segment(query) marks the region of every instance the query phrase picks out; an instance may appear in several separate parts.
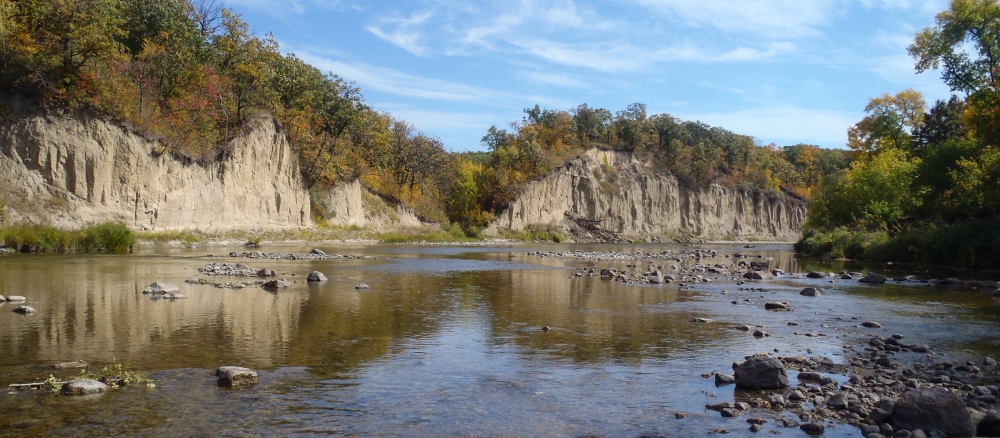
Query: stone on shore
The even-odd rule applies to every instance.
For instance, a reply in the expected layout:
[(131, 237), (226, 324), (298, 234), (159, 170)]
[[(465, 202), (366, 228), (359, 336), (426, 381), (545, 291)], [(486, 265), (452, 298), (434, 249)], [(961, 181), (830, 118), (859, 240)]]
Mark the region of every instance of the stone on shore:
[(869, 284), (882, 284), (886, 282), (886, 278), (880, 275), (876, 274), (870, 274), (859, 280), (859, 282)]
[(33, 308), (28, 306), (22, 306), (15, 307), (12, 311), (16, 313), (28, 315), (26, 314), (32, 314), (36, 312), (36, 309)]
[(661, 271), (657, 270), (649, 277), (649, 282), (652, 284), (663, 284), (666, 280), (664, 276)]
[(825, 427), (823, 424), (816, 422), (809, 423), (801, 424), (800, 429), (810, 435), (822, 435), (825, 431)]
[(943, 388), (930, 388), (908, 391), (898, 398), (892, 408), (891, 417), (894, 425), (900, 429), (919, 429), (930, 430), (937, 429), (949, 436), (973, 436), (976, 430), (971, 417), (963, 401), (955, 393)]
[(266, 289), (274, 289), (272, 290), (287, 288), (291, 283), (284, 279), (278, 279), (274, 280), (271, 280), (262, 284), (262, 287)]
[(328, 280), (326, 276), (322, 272), (316, 271), (312, 271), (307, 278), (307, 282), (311, 283), (318, 282), (323, 282)]
[(837, 392), (830, 397), (826, 402), (827, 406), (832, 409), (839, 410), (845, 410), (849, 408), (849, 403), (848, 396), (846, 392)]
[(26, 298), (22, 296), (12, 295), (6, 298), (7, 303), (8, 302), (21, 302), (26, 301)]
[(234, 366), (223, 366), (217, 369), (216, 374), (218, 378), (218, 386), (223, 387), (236, 387), (251, 386), (258, 383), (258, 373), (247, 368)]
[(1000, 437), (1000, 415), (996, 412), (990, 412), (980, 421), (976, 429), (976, 435), (980, 437)]
[(805, 296), (818, 297), (823, 295), (822, 290), (817, 288), (808, 287), (806, 288), (805, 288), (800, 291), (800, 295)]
[(98, 381), (89, 379), (75, 379), (62, 384), (61, 392), (66, 395), (85, 395), (99, 393), (107, 391), (109, 389), (108, 385)]
[(317, 255), (327, 255), (325, 252), (319, 249), (314, 249), (310, 251), (310, 254)]
[(159, 282), (154, 282), (146, 287), (143, 291), (143, 294), (163, 294), (173, 292), (178, 292), (179, 288), (175, 285), (167, 283)]
[(771, 280), (775, 278), (771, 273), (764, 271), (752, 271), (744, 274), (743, 278), (747, 279), (756, 280)]
[(734, 379), (738, 389), (759, 390), (765, 390), (782, 389), (788, 387), (788, 378), (783, 365), (778, 359), (763, 355), (750, 356), (745, 362), (734, 366)]

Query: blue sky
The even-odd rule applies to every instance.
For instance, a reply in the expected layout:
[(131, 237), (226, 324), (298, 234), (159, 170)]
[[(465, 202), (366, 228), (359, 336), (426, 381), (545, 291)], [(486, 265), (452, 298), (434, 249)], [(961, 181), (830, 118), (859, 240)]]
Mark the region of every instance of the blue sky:
[(440, 138), (449, 150), (482, 150), (480, 139), (491, 125), (504, 126), (523, 117), (523, 109), (537, 104), (545, 108), (567, 110), (581, 103), (617, 111), (634, 102), (646, 103), (650, 114), (665, 113), (687, 120), (698, 120), (757, 138), (759, 143), (785, 145), (805, 143), (844, 148), (847, 127), (858, 121), (869, 98), (914, 87), (930, 102), (951, 95), (935, 71), (916, 75), (906, 50), (915, 32), (933, 24), (934, 15), (948, 7), (946, 0), (515, 0), (497, 1), (421, 0), (399, 1), (306, 0), (227, 0), (227, 6), (240, 13), (258, 34), (272, 32), (284, 52), (292, 52), (318, 68), (357, 83), (371, 106), (413, 123), (420, 132)]

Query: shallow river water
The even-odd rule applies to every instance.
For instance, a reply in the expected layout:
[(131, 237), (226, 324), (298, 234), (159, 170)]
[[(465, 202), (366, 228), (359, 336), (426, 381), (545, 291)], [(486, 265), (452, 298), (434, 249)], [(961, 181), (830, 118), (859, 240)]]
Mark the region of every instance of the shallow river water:
[[(317, 246), (329, 253), (376, 256), (378, 260), (254, 260), (217, 257), (239, 248), (149, 251), (129, 256), (0, 255), (0, 295), (23, 295), (38, 312), (27, 316), (12, 313), (13, 304), (0, 305), (0, 433), (4, 436), (266, 436), (289, 435), (467, 436), (713, 436), (720, 427), (734, 436), (751, 436), (744, 418), (724, 419), (704, 404), (735, 399), (733, 386), (716, 387), (704, 374), (731, 371), (730, 364), (758, 351), (826, 356), (843, 362), (847, 345), (859, 345), (874, 334), (904, 333), (908, 342), (930, 344), (939, 353), (961, 358), (1000, 357), (1000, 302), (984, 289), (948, 288), (915, 283), (866, 286), (853, 281), (785, 279), (741, 286), (719, 281), (685, 289), (676, 285), (623, 285), (592, 276), (572, 277), (577, 267), (625, 267), (625, 263), (593, 262), (529, 255), (525, 252), (587, 249), (656, 252), (694, 248), (680, 245), (526, 245), (515, 247), (376, 246)], [(55, 371), (51, 364), (83, 359), (94, 367), (125, 361), (150, 374), (156, 388), (132, 387), (92, 396), (70, 397), (43, 391), (6, 391), (7, 384), (78, 375), (80, 370)], [(294, 284), (276, 293), (253, 286), (240, 291), (183, 283), (208, 262), (237, 262), (274, 270)], [(788, 246), (699, 245), (720, 254), (709, 263), (732, 264), (736, 253), (772, 257), (771, 266), (790, 272), (860, 270), (886, 272), (887, 266), (863, 267), (796, 259)], [(221, 365), (245, 366), (261, 372), (258, 386), (235, 390), (215, 386), (214, 370)], [(151, 300), (140, 291), (154, 280), (178, 285), (188, 300)], [(754, 413), (769, 419), (762, 434), (798, 437), (806, 434), (774, 424), (779, 411)], [(796, 312), (767, 312), (761, 304), (767, 300), (790, 300)], [(762, 325), (773, 335), (759, 339), (732, 327), (741, 324)], [(854, 426), (830, 424), (825, 436), (861, 436)], [(797, 295), (802, 286), (820, 286), (827, 294), (814, 299)], [(310, 286), (304, 279), (313, 269), (325, 272), (330, 281)], [(301, 253), (313, 247), (268, 247), (266, 252)], [(861, 321), (878, 320), (885, 329), (860, 328)], [(892, 272), (932, 276), (897, 266)], [(712, 318), (710, 323), (692, 322), (692, 318)], [(353, 288), (364, 281), (371, 290)], [(227, 282), (237, 278), (208, 277)]]

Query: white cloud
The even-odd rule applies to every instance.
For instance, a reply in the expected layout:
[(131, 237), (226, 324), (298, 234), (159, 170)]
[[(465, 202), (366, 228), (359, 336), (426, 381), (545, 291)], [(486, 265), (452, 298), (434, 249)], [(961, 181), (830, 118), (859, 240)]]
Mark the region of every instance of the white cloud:
[(395, 28), (393, 30), (387, 31), (376, 25), (370, 25), (364, 28), (378, 37), (395, 45), (417, 56), (425, 56), (428, 52), (428, 48), (424, 46), (420, 43), (422, 36), (420, 32), (415, 29), (429, 20), (433, 14), (430, 12), (413, 13), (410, 17), (404, 18), (397, 17), (385, 18), (381, 20), (382, 26)]
[(520, 76), (531, 82), (536, 84), (551, 85), (567, 88), (587, 89), (591, 88), (591, 84), (579, 79), (566, 75), (557, 73), (536, 71), (525, 71), (520, 73)]
[(691, 26), (710, 26), (727, 33), (748, 33), (780, 38), (792, 38), (819, 35), (817, 28), (828, 25), (842, 2), (837, 0), (643, 0), (633, 0), (655, 12), (682, 21)]
[(350, 81), (355, 81), (363, 87), (397, 95), (435, 100), (487, 103), (501, 96), (499, 92), (470, 85), (417, 76), (391, 69), (360, 63), (350, 64), (313, 55), (307, 52), (298, 54), (301, 59), (323, 71), (330, 71)]

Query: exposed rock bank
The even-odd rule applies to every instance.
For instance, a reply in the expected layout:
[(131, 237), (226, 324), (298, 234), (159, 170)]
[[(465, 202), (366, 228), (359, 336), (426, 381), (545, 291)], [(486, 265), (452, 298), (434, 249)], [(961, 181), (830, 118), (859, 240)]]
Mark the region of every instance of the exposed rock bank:
[(220, 161), (207, 165), (185, 163), (165, 154), (154, 156), (163, 146), (99, 118), (68, 118), (37, 116), (0, 128), (0, 200), (7, 204), (9, 220), (51, 224), (58, 227), (73, 228), (96, 222), (117, 221), (138, 229), (197, 229), (207, 231), (221, 231), (239, 229), (283, 229), (311, 225), (309, 197), (299, 170), (297, 155), (279, 124), (271, 118), (260, 118), (250, 123), (248, 129), (229, 144), (229, 153)]
[(487, 235), (498, 235), (503, 229), (518, 230), (555, 225), (580, 241), (614, 241), (608, 235), (655, 241), (678, 238), (683, 240), (714, 239), (796, 241), (806, 217), (806, 203), (788, 196), (763, 194), (731, 189), (715, 184), (699, 189), (689, 189), (670, 175), (655, 174), (629, 153), (593, 149), (571, 160), (544, 178), (528, 185), (520, 196), (486, 230)]

